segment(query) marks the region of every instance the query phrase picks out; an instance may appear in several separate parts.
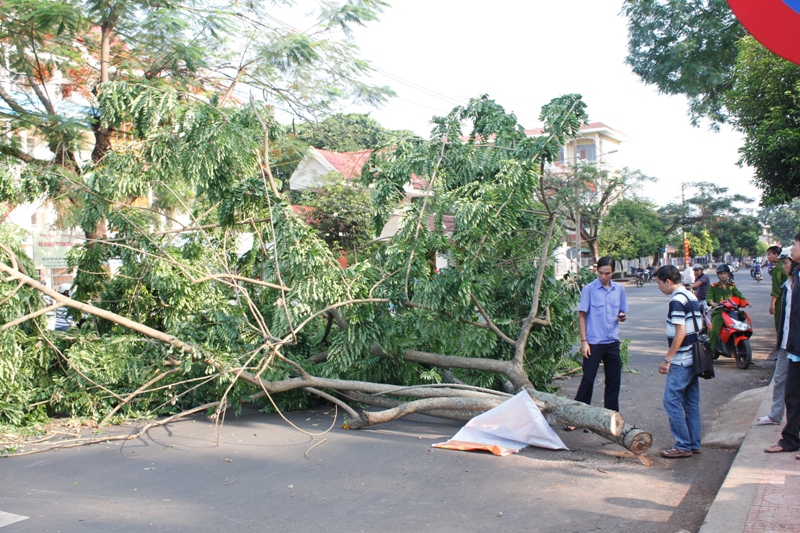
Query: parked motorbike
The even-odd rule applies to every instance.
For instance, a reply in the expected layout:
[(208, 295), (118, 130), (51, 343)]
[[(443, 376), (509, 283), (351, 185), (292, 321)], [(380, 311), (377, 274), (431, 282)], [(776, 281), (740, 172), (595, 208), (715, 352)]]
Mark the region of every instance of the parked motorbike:
[(732, 297), (713, 307), (706, 308), (705, 320), (707, 332), (711, 330), (711, 312), (716, 309), (722, 309), (723, 324), (713, 357), (715, 360), (720, 356), (733, 357), (740, 369), (745, 369), (750, 366), (752, 358), (752, 350), (749, 340), (753, 333), (752, 323), (748, 314), (744, 310), (748, 302), (737, 297)]

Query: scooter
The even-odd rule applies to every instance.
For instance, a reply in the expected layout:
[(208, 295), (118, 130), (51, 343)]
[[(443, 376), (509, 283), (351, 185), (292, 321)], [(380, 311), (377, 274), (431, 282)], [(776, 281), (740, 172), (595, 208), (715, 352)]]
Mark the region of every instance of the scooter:
[(635, 281), (636, 287), (640, 287), (644, 286), (645, 281), (646, 271), (642, 272), (637, 271), (635, 274)]
[(748, 302), (737, 297), (732, 297), (713, 307), (708, 307), (705, 314), (706, 330), (711, 331), (711, 314), (714, 309), (722, 309), (723, 322), (713, 359), (718, 359), (720, 355), (735, 358), (737, 365), (742, 369), (746, 369), (750, 366), (752, 358), (752, 350), (749, 340), (753, 333), (752, 323), (748, 314), (744, 310)]
[(759, 284), (762, 279), (763, 281), (763, 276), (760, 265), (755, 264), (750, 270), (751, 277), (757, 281)]

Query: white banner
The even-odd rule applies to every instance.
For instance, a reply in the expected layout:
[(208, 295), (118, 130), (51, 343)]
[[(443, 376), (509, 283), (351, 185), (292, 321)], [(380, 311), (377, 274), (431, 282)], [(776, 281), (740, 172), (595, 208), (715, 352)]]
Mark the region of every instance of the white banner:
[(74, 245), (83, 243), (85, 239), (84, 234), (59, 231), (42, 231), (33, 233), (33, 258), (35, 266), (39, 269), (52, 268), (68, 268), (66, 256), (67, 252)]

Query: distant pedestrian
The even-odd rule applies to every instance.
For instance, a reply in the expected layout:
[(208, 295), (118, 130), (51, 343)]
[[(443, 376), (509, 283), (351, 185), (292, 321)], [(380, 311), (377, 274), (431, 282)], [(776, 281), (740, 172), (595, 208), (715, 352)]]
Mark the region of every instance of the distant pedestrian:
[(625, 290), (621, 285), (611, 281), (614, 270), (614, 259), (610, 257), (601, 257), (596, 264), (597, 279), (582, 288), (578, 316), (578, 321), (581, 343), (581, 353), (583, 357), (583, 376), (574, 400), (591, 405), (594, 382), (600, 363), (604, 364), (605, 381), (604, 408), (619, 412), (619, 395), (621, 383), (622, 362), (620, 353), (619, 324), (625, 321), (628, 308)]
[(700, 452), (701, 441), (700, 394), (699, 382), (693, 371), (692, 345), (697, 339), (702, 318), (700, 314), (697, 298), (682, 285), (681, 274), (674, 265), (666, 265), (658, 270), (655, 275), (659, 289), (666, 295), (671, 296), (667, 315), (666, 330), (669, 349), (659, 367), (659, 373), (667, 375), (663, 399), (663, 404), (669, 418), (670, 427), (675, 443), (672, 448), (660, 451), (662, 456), (668, 458), (688, 457)]
[[(794, 269), (784, 287), (781, 322), (784, 326), (782, 331), (786, 332), (787, 369), (786, 374), (785, 392), (786, 424), (783, 429), (778, 443), (765, 449), (766, 453), (774, 453), (794, 451), (800, 449), (800, 283), (798, 283), (798, 269)], [(800, 263), (800, 232), (795, 236), (790, 252), (793, 262)], [(800, 460), (800, 454), (795, 457)], [(784, 345), (783, 338), (780, 345)]]

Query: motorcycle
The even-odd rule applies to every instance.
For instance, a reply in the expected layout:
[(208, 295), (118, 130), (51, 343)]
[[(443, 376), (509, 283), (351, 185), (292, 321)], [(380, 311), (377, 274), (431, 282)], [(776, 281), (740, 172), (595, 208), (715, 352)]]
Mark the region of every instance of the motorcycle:
[(646, 272), (638, 272), (638, 270), (635, 274), (635, 281), (636, 287), (643, 287), (645, 282)]
[[(714, 309), (722, 309), (723, 324), (713, 357), (715, 360), (722, 356), (734, 358), (739, 368), (746, 369), (750, 366), (752, 358), (752, 350), (749, 340), (753, 333), (752, 323), (748, 314), (744, 310), (748, 302), (737, 297), (732, 297), (711, 308), (707, 307), (705, 315), (706, 330), (711, 331), (711, 314)], [(708, 339), (706, 335), (705, 340), (706, 344)]]
[(762, 279), (763, 281), (763, 276), (762, 271), (760, 265), (756, 264), (751, 267), (750, 271), (751, 277), (757, 281), (759, 284)]

